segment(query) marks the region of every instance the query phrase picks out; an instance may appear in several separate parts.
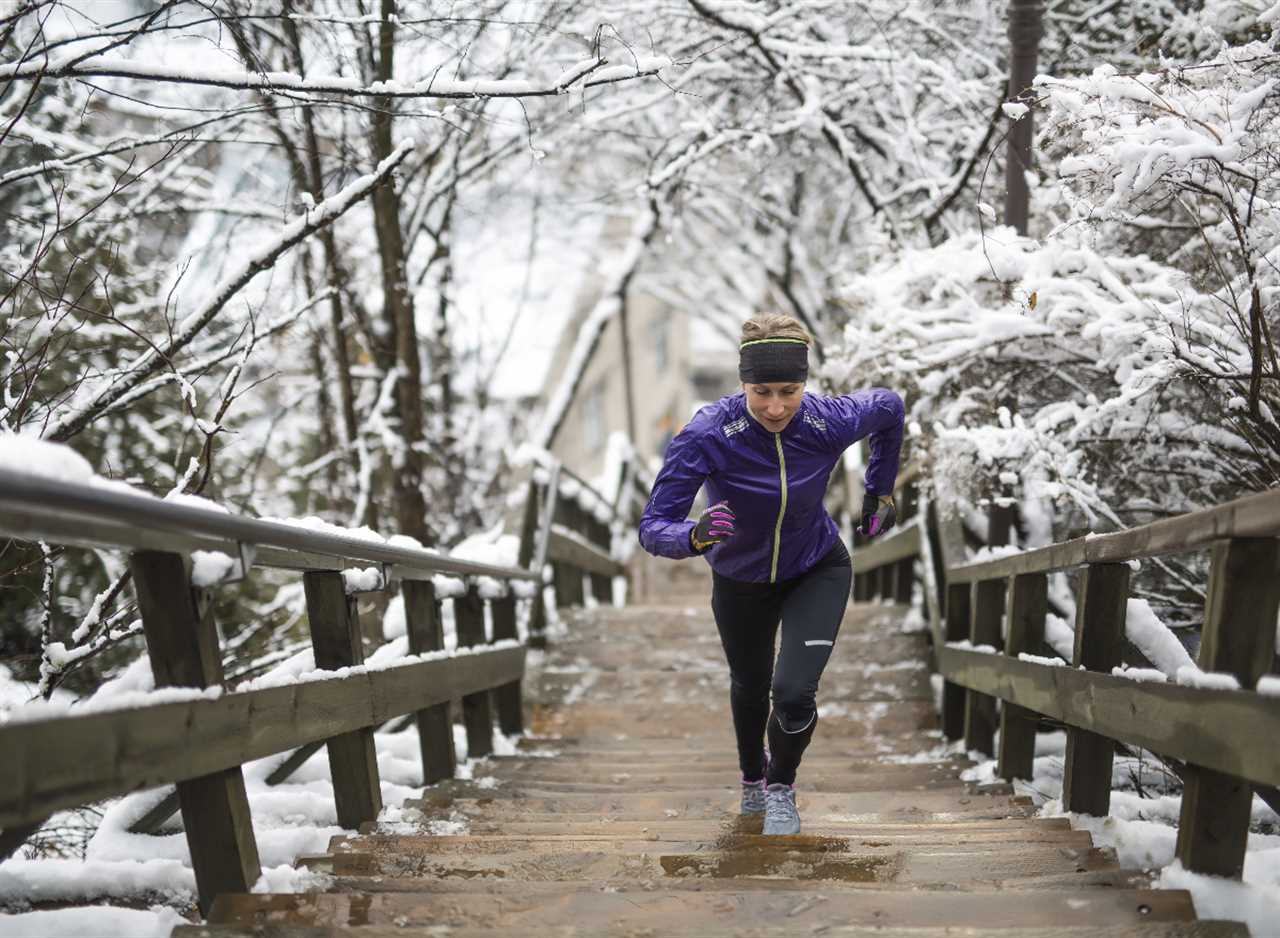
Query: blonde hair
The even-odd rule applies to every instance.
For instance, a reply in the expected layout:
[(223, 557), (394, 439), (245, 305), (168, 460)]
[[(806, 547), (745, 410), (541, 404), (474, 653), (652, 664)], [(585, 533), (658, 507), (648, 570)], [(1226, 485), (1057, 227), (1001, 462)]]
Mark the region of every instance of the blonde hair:
[(743, 323), (740, 340), (740, 344), (767, 339), (789, 339), (801, 341), (807, 346), (811, 344), (811, 336), (804, 326), (791, 316), (773, 313), (762, 313), (751, 317)]

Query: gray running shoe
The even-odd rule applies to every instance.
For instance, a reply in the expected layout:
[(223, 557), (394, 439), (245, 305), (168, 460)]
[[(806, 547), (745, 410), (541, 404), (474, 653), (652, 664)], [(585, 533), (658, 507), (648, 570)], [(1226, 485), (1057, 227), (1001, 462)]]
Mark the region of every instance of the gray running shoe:
[(767, 776), (771, 760), (769, 750), (765, 747), (764, 754), (764, 765), (760, 780), (748, 782), (745, 777), (740, 780), (742, 787), (741, 814), (763, 814), (766, 809), (765, 791), (767, 784)]
[(762, 833), (766, 835), (794, 835), (800, 833), (800, 820), (795, 801), (795, 786), (776, 783), (768, 785), (765, 794), (765, 816)]

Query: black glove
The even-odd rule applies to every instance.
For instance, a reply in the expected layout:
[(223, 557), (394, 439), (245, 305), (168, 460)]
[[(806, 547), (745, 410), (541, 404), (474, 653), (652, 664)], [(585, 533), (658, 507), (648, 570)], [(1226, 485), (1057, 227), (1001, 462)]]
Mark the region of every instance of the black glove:
[(735, 515), (726, 502), (721, 502), (707, 508), (700, 516), (690, 534), (691, 545), (696, 552), (701, 553), (720, 543), (735, 533)]
[(896, 507), (891, 496), (882, 497), (866, 493), (862, 504), (861, 521), (858, 533), (866, 537), (870, 538), (883, 534), (894, 526), (896, 522)]

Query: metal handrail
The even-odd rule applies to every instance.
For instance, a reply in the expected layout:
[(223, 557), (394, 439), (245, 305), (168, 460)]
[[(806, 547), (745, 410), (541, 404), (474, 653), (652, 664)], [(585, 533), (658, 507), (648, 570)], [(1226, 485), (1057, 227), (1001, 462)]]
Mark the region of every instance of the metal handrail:
[(456, 559), (432, 550), (396, 546), (274, 521), (267, 521), (168, 501), (142, 493), (133, 493), (105, 487), (46, 479), (30, 474), (0, 468), (0, 535), (27, 540), (48, 540), (67, 545), (186, 552), (197, 550), (221, 551), (252, 565), (293, 569), (334, 569), (350, 563), (377, 564), (401, 578), (427, 578), (438, 573), (529, 580), (537, 578), (528, 570)]

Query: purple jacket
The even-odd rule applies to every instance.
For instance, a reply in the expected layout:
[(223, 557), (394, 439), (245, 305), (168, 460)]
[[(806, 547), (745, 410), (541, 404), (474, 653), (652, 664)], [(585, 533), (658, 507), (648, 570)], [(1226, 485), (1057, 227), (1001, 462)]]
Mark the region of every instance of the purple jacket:
[(829, 477), (847, 447), (869, 434), (871, 455), (865, 476), (869, 494), (890, 495), (896, 478), (903, 435), (904, 404), (894, 391), (875, 388), (833, 398), (805, 393), (797, 413), (781, 433), (770, 432), (748, 413), (743, 392), (701, 408), (670, 444), (639, 525), (639, 542), (651, 554), (677, 559), (695, 555), (689, 536), (696, 522), (686, 519), (698, 491), (705, 483), (709, 505), (725, 500), (736, 514), (735, 535), (705, 552), (714, 571), (733, 580), (774, 582), (799, 576), (816, 564), (838, 539), (838, 528), (823, 506)]

